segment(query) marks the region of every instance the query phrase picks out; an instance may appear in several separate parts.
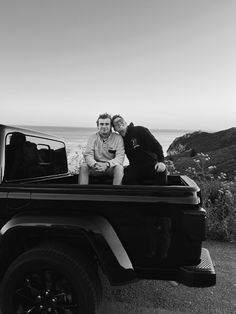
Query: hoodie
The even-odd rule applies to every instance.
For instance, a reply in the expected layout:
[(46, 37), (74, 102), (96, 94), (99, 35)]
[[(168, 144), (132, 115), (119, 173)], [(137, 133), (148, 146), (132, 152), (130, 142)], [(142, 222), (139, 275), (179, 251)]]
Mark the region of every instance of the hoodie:
[(141, 167), (154, 164), (157, 162), (164, 162), (164, 156), (162, 147), (150, 131), (146, 128), (142, 126), (136, 126), (132, 123), (130, 123), (127, 129), (124, 139), (125, 152), (129, 161), (130, 166), (137, 167)]

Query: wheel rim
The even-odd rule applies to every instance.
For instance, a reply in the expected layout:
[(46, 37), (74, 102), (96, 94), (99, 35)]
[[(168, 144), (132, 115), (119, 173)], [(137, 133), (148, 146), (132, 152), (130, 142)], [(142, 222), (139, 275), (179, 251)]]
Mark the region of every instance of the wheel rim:
[(32, 272), (21, 278), (18, 282), (15, 290), (13, 303), (14, 305), (14, 310), (16, 314), (44, 314), (48, 313), (55, 314), (75, 314), (79, 313), (78, 301), (74, 291), (71, 284), (67, 278), (60, 273), (52, 270), (46, 269), (48, 270), (38, 271)]

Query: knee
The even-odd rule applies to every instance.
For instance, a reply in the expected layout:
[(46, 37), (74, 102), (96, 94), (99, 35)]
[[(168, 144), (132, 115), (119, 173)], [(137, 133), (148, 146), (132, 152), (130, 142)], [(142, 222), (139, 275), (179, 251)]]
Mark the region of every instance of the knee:
[(82, 164), (80, 168), (78, 179), (78, 183), (81, 184), (88, 184), (89, 173), (89, 169), (87, 165), (88, 164)]
[(88, 174), (89, 173), (89, 169), (87, 164), (82, 164), (80, 167), (79, 173), (80, 175), (83, 174)]
[(124, 167), (121, 165), (116, 165), (114, 168), (114, 174), (119, 174), (123, 175), (124, 171)]
[(155, 182), (153, 182), (157, 185), (167, 185), (167, 170), (165, 170), (165, 171), (157, 173), (156, 176)]
[(122, 165), (117, 165), (114, 167), (113, 174), (113, 185), (120, 185), (122, 183), (123, 173), (124, 170)]
[(122, 183), (124, 185), (134, 185), (138, 184), (138, 180), (139, 182), (137, 175), (137, 171), (133, 168), (129, 166), (125, 169), (123, 178)]

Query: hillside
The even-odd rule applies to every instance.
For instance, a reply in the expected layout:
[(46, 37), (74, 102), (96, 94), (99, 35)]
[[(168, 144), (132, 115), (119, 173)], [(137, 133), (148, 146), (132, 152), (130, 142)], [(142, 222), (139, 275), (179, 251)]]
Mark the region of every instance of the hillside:
[(185, 135), (175, 139), (169, 147), (167, 151), (167, 159), (173, 160), (176, 167), (181, 173), (187, 168), (195, 165), (193, 160), (197, 153), (201, 153), (208, 154), (210, 158), (207, 166), (216, 165), (216, 173), (225, 172), (230, 180), (236, 175), (235, 171), (236, 169), (236, 128), (231, 128), (229, 129), (212, 133), (198, 131), (191, 133), (185, 134)]

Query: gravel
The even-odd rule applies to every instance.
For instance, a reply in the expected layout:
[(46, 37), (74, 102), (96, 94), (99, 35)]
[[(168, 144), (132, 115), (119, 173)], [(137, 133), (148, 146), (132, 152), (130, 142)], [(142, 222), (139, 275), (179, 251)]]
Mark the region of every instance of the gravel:
[(104, 301), (101, 307), (100, 314), (152, 314), (156, 313), (160, 314), (177, 313), (187, 314), (192, 313), (201, 313), (205, 314), (209, 313), (220, 314), (231, 314), (236, 313), (236, 243), (206, 242), (203, 247), (208, 248), (216, 268), (217, 276), (217, 282), (216, 286), (207, 288), (192, 288), (184, 286), (181, 284), (177, 285), (172, 282), (144, 280), (131, 285), (115, 288), (111, 288), (106, 280), (103, 281), (104, 289)]

